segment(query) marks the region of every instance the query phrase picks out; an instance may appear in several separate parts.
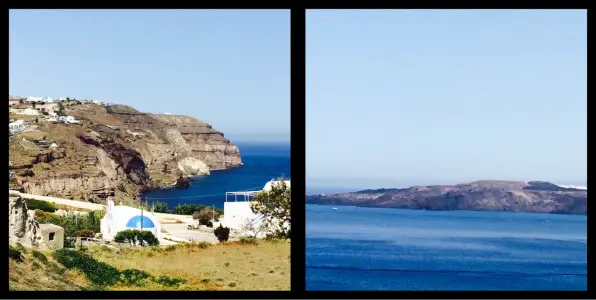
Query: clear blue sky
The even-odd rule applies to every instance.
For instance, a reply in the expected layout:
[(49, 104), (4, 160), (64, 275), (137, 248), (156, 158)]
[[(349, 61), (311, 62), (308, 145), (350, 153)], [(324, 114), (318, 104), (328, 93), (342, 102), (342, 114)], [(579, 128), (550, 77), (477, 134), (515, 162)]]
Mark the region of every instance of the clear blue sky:
[(585, 10), (551, 11), (495, 10), (373, 10), (327, 11), (307, 11), (306, 26), (306, 159), (307, 185), (360, 185), (359, 188), (419, 184), (459, 183), (483, 179), (524, 180), (545, 180), (560, 184), (585, 184), (587, 173), (587, 15)]
[(210, 123), (233, 141), (290, 141), (290, 10), (57, 10), (11, 10), (9, 25), (10, 42), (9, 85), (11, 95), (88, 98), (123, 103), (144, 112), (182, 114), (189, 115)]

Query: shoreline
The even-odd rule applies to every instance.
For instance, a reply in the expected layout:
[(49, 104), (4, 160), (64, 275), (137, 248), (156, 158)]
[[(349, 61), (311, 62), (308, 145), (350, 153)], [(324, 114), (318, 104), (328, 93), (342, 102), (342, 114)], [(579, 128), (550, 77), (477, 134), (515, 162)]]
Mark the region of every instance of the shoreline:
[(481, 210), (459, 209), (448, 210), (444, 209), (424, 209), (412, 208), (390, 207), (375, 206), (359, 205), (335, 204), (306, 203), (304, 205), (312, 205), (334, 207), (349, 207), (356, 208), (379, 209), (396, 209), (417, 211), (438, 212), (455, 212), (453, 211), (462, 212), (492, 212), (515, 213), (540, 214), (541, 215), (552, 215), (575, 216), (587, 216), (587, 214), (570, 214), (564, 213), (542, 212), (523, 211), (503, 210)]

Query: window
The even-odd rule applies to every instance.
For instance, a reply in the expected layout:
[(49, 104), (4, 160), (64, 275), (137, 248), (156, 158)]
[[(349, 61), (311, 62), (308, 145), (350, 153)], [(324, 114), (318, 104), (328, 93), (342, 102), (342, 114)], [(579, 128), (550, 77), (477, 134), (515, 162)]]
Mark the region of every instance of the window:
[(55, 236), (55, 232), (50, 232), (49, 235), (49, 240), (52, 241), (54, 240)]

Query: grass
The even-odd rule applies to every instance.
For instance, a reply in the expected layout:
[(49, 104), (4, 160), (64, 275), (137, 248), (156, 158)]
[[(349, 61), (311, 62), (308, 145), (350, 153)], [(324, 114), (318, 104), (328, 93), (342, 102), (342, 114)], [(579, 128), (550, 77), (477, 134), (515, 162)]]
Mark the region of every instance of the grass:
[[(151, 248), (141, 249), (131, 248), (123, 249), (118, 253), (99, 247), (90, 248), (90, 254), (96, 259), (121, 269), (137, 269), (158, 276), (163, 275), (173, 277), (180, 277), (188, 281), (178, 287), (160, 287), (169, 290), (290, 290), (290, 243), (286, 241), (261, 241), (257, 244), (248, 244), (236, 242), (223, 243), (211, 246), (200, 244), (181, 244), (158, 248)], [(135, 287), (117, 285), (110, 288), (116, 290), (146, 290), (149, 286)]]
[(52, 258), (49, 252), (34, 251), (27, 249), (22, 251), (22, 257), (23, 261), (19, 262), (13, 259), (9, 259), (9, 290), (36, 291), (46, 291), (57, 290), (76, 291), (93, 289), (92, 285), (80, 271), (76, 270), (69, 270), (63, 267)]
[(42, 140), (48, 137), (49, 135), (48, 133), (36, 130), (32, 130), (34, 131), (21, 132), (19, 135), (29, 140)]

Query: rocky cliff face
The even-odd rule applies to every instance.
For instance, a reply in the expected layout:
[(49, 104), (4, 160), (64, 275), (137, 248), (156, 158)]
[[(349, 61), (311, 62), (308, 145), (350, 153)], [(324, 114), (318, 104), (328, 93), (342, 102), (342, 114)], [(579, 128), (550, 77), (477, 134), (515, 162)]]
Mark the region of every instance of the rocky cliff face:
[[(101, 203), (109, 196), (114, 196), (116, 200), (125, 202), (134, 201), (142, 190), (173, 186), (180, 177), (198, 175), (209, 175), (211, 169), (242, 167), (242, 163), (238, 147), (225, 138), (222, 133), (214, 129), (208, 124), (188, 116), (166, 115), (158, 115), (139, 112), (129, 106), (115, 105), (106, 107), (90, 103), (84, 104), (71, 102), (63, 104), (65, 113), (82, 122), (78, 124), (58, 124), (45, 122), (40, 118), (36, 130), (20, 133), (10, 138), (10, 159), (17, 183), (28, 193), (84, 200)], [(42, 140), (49, 140), (58, 144), (57, 148), (42, 147)]]
[(12, 245), (19, 243), (25, 246), (43, 250), (47, 250), (48, 248), (42, 237), (38, 222), (34, 218), (34, 211), (28, 211), (25, 200), (19, 197), (14, 198), (9, 198), (9, 243)]
[(306, 196), (306, 202), (310, 204), (323, 204), (346, 205), (369, 207), (403, 208), (414, 209), (439, 210), (479, 210), (535, 212), (571, 214), (587, 214), (587, 190), (560, 187), (548, 182), (481, 181), (457, 185), (433, 186), (419, 186), (403, 189), (390, 189), (368, 190), (350, 193), (323, 195), (312, 195)]

